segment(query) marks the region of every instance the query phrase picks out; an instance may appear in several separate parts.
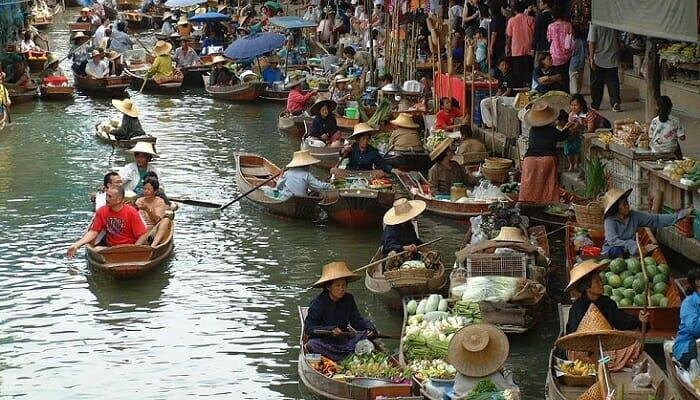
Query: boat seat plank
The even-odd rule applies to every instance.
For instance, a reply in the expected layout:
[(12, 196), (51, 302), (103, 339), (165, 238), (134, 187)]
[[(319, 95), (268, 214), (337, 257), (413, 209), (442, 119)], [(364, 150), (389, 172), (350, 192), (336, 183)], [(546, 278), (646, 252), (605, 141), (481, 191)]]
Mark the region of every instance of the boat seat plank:
[(153, 248), (149, 246), (139, 245), (130, 245), (126, 246), (117, 246), (104, 248), (98, 252), (104, 259), (106, 264), (129, 262), (149, 261), (153, 252)]
[(261, 166), (251, 167), (242, 166), (241, 169), (242, 174), (246, 176), (265, 177), (270, 177), (271, 175), (269, 169), (266, 168)]

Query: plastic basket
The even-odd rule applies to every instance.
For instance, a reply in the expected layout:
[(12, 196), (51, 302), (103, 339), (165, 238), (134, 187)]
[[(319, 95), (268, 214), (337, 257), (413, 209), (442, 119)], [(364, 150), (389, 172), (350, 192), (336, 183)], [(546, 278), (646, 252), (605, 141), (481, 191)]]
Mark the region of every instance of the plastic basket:
[(350, 107), (346, 107), (348, 108), (345, 108), (345, 117), (351, 119), (358, 119), (358, 112), (357, 108)]
[(480, 276), (503, 276), (527, 279), (527, 271), (528, 255), (521, 253), (515, 253), (513, 254), (470, 254), (467, 258), (467, 274), (468, 278)]

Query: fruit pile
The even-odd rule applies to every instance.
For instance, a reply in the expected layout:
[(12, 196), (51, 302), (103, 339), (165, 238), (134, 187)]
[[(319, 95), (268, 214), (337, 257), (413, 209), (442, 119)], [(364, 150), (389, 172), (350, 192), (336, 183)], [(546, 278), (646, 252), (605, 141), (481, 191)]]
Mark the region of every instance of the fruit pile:
[(683, 178), (688, 179), (693, 181), (700, 180), (700, 169), (695, 168), (697, 163), (692, 159), (687, 157), (682, 160), (675, 160), (667, 163), (664, 168), (663, 172), (669, 175), (670, 179), (675, 181), (679, 181)]
[(660, 58), (675, 62), (683, 62), (692, 63), (698, 61), (695, 44), (687, 44), (680, 42), (675, 42), (661, 47), (659, 51)]
[(581, 376), (596, 375), (596, 368), (595, 364), (589, 363), (579, 360), (571, 361), (567, 361), (563, 360), (557, 364), (557, 368), (568, 375)]
[[(648, 281), (645, 282), (645, 277), (639, 259), (635, 258), (618, 258), (611, 261), (608, 268), (600, 273), (604, 286), (604, 293), (615, 301), (619, 307), (642, 307), (648, 305), (654, 307), (668, 307), (668, 300), (667, 296), (670, 269), (667, 264), (657, 264), (653, 257), (645, 257), (644, 262), (644, 267)], [(649, 299), (645, 295), (645, 283), (649, 285)]]

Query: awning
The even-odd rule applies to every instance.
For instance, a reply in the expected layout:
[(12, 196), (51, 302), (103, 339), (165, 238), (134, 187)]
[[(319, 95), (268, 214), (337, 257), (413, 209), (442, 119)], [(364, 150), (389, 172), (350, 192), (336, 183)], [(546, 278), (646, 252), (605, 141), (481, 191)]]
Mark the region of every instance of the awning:
[(691, 42), (698, 42), (698, 0), (592, 0), (592, 23), (614, 29), (657, 38)]
[(295, 29), (311, 27), (315, 27), (318, 25), (313, 21), (304, 20), (300, 17), (296, 16), (282, 16), (278, 17), (274, 17), (270, 18), (270, 23), (277, 26), (287, 29)]

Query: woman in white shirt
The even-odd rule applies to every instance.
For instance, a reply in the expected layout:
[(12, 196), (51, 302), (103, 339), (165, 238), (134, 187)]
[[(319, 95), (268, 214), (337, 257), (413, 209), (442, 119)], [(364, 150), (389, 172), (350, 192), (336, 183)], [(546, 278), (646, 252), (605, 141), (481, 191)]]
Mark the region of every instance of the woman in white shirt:
[(680, 147), (679, 140), (684, 141), (685, 137), (684, 129), (680, 123), (679, 119), (670, 115), (673, 107), (671, 100), (668, 96), (660, 96), (657, 100), (657, 117), (653, 118), (649, 126), (649, 132), (650, 146), (653, 151), (659, 153), (663, 153), (674, 152), (679, 159), (683, 157)]

